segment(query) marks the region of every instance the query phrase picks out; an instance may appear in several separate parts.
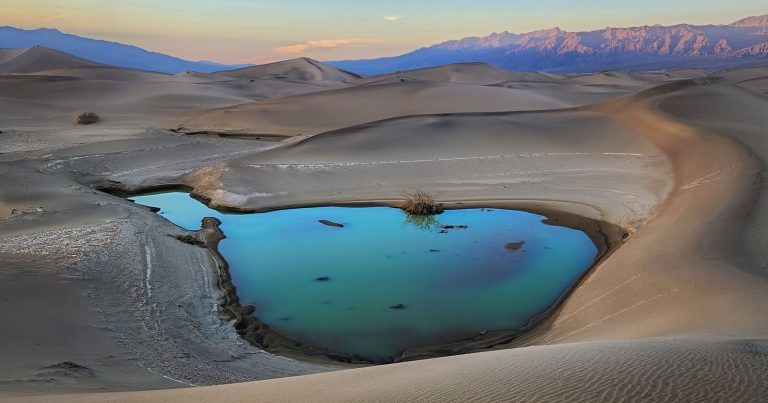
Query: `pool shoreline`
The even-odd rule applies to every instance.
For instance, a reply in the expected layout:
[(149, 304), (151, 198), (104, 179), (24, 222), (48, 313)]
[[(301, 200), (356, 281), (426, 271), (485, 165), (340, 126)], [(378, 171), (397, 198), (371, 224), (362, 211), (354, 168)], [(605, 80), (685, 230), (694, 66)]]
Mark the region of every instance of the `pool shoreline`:
[[(575, 229), (583, 232), (591, 239), (597, 249), (596, 257), (592, 263), (553, 303), (549, 308), (531, 318), (526, 325), (508, 330), (492, 331), (454, 342), (410, 348), (392, 360), (382, 361), (371, 360), (361, 356), (342, 353), (303, 344), (279, 333), (253, 315), (254, 306), (241, 304), (229, 270), (229, 264), (218, 248), (219, 242), (227, 237), (219, 227), (221, 222), (216, 218), (204, 217), (200, 230), (188, 232), (205, 243), (213, 258), (217, 290), (220, 296), (218, 300), (220, 320), (230, 322), (240, 337), (252, 345), (269, 352), (302, 361), (371, 365), (408, 361), (476, 352), (496, 348), (514, 348), (517, 340), (530, 333), (551, 318), (575, 288), (580, 284), (614, 251), (627, 239), (628, 232), (618, 226), (549, 207), (542, 206), (540, 200), (535, 203), (508, 200), (496, 202), (458, 201), (444, 203), (445, 209), (481, 208), (514, 209), (544, 216), (542, 223)], [(375, 206), (398, 207), (395, 203), (387, 201), (366, 201), (360, 202), (307, 204), (300, 207), (336, 206), (351, 207), (368, 207)], [(115, 192), (124, 197), (143, 195), (172, 190), (179, 190), (189, 193), (189, 188), (181, 186), (164, 186), (136, 192)], [(222, 212), (248, 214), (254, 211), (231, 209), (215, 209)], [(209, 201), (190, 193), (190, 195), (210, 208)], [(298, 206), (285, 206), (264, 211), (273, 211), (294, 208)]]

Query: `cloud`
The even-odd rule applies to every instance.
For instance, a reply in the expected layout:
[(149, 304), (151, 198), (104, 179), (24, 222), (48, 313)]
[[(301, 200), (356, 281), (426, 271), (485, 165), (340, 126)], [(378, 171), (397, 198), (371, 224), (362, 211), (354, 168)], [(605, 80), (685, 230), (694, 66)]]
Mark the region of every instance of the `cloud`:
[(273, 52), (282, 55), (294, 55), (304, 53), (311, 50), (324, 49), (331, 49), (343, 47), (361, 47), (368, 44), (379, 43), (379, 40), (365, 39), (335, 39), (331, 40), (313, 40), (298, 44), (283, 46), (272, 49)]
[(401, 16), (385, 16), (384, 19), (388, 21), (393, 22), (400, 20), (404, 17)]

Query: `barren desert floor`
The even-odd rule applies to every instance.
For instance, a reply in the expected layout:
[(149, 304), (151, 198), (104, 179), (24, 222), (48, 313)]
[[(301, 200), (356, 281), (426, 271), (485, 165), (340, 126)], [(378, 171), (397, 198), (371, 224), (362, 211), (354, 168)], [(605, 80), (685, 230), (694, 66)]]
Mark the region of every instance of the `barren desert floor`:
[[(725, 71), (611, 72), (575, 76), (510, 72), (482, 64), (461, 64), (362, 78), (306, 58), (223, 73), (167, 75), (78, 62), (42, 47), (20, 52), (0, 51), (0, 295), (5, 319), (0, 334), (0, 401), (252, 401), (484, 401), (488, 400), (561, 401), (624, 400), (629, 397), (660, 401), (762, 400), (768, 393), (768, 192), (763, 170), (768, 160), (768, 67)], [(280, 347), (262, 349), (243, 340), (223, 312), (218, 253), (167, 236), (189, 234), (207, 240), (205, 230), (191, 234), (146, 208), (117, 196), (168, 188), (185, 189), (214, 209), (254, 212), (317, 205), (400, 205), (406, 193), (424, 189), (449, 207), (471, 206), (519, 209), (544, 214), (576, 227), (598, 222), (610, 250), (541, 322), (513, 338), (500, 338), (473, 353), (377, 366), (341, 363), (322, 356), (305, 356)], [(89, 126), (74, 125), (72, 117), (81, 111), (97, 111), (103, 121)]]

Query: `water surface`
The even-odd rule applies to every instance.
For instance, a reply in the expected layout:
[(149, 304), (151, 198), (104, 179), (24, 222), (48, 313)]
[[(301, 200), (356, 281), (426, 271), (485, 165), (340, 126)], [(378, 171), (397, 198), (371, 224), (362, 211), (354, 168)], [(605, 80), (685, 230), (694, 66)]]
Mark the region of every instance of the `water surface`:
[[(594, 261), (598, 251), (587, 235), (577, 230), (543, 224), (544, 217), (522, 211), (493, 209), (471, 209), (449, 210), (433, 219), (413, 220), (397, 209), (385, 207), (320, 207), (291, 209), (255, 214), (227, 214), (213, 210), (182, 192), (168, 192), (130, 198), (141, 204), (160, 208), (160, 214), (179, 226), (189, 230), (199, 229), (202, 217), (215, 217), (222, 221), (221, 229), (227, 237), (220, 245), (220, 251), (227, 261), (241, 303), (256, 305), (255, 317), (279, 332), (307, 345), (378, 360), (388, 360), (408, 348), (457, 341), (488, 331), (513, 329), (523, 326), (534, 316), (546, 310)], [(342, 229), (321, 224), (317, 220), (327, 220), (345, 225)], [(444, 225), (468, 226), (464, 228), (443, 229)]]

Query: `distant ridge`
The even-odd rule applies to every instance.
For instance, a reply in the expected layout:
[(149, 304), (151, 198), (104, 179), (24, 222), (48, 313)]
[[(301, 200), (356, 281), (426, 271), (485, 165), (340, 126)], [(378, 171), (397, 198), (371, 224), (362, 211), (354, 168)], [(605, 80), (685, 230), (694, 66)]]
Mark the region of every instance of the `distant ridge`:
[(160, 53), (148, 51), (138, 47), (109, 41), (86, 38), (47, 28), (28, 30), (5, 26), (0, 28), (0, 48), (18, 49), (40, 46), (68, 53), (75, 56), (108, 65), (174, 74), (184, 71), (194, 71), (206, 73), (222, 70), (240, 68), (246, 65), (227, 65), (201, 61), (197, 62), (190, 61)]
[(713, 25), (697, 26), (685, 24), (670, 26), (657, 25), (627, 28), (610, 28), (588, 32), (570, 32), (555, 28), (520, 34), (506, 32), (496, 33), (483, 37), (473, 37), (448, 41), (399, 56), (365, 60), (334, 61), (329, 64), (361, 74), (378, 74), (464, 62), (486, 62), (509, 70), (526, 71), (572, 72), (590, 72), (612, 69), (626, 70), (635, 69), (665, 69), (685, 67), (721, 68), (755, 65), (768, 65), (768, 15), (745, 18), (727, 25)]
[(731, 26), (742, 27), (768, 27), (768, 13), (767, 15), (757, 16), (748, 17), (737, 21), (730, 24)]

